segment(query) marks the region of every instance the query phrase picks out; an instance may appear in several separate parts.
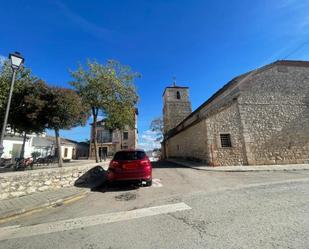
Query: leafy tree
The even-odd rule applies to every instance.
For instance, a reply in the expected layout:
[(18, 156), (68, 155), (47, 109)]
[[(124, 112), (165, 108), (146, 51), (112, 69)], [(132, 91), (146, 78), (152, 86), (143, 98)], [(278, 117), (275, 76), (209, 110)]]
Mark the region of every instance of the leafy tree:
[(156, 141), (161, 142), (163, 139), (163, 122), (162, 117), (158, 117), (153, 120), (152, 121), (150, 127), (150, 128), (154, 133), (155, 131)]
[[(0, 130), (2, 130), (2, 127), (7, 101), (8, 96), (11, 82), (12, 74), (12, 69), (8, 60), (5, 60), (4, 62), (0, 64)], [(29, 68), (21, 67), (17, 72), (13, 92), (13, 98), (18, 92), (22, 92), (25, 86), (27, 86), (33, 83), (37, 79), (31, 74), (31, 70)], [(15, 112), (14, 111), (11, 107), (10, 109), (10, 115)], [(13, 125), (10, 122), (9, 125)]]
[(46, 99), (49, 89), (47, 85), (42, 81), (37, 81), (33, 83), (25, 84), (20, 88), (16, 91), (12, 98), (11, 109), (9, 120), (10, 127), (15, 131), (21, 134), (24, 133), (24, 139), (22, 148), (20, 156), (22, 159), (24, 156), (24, 149), (26, 138), (26, 134), (33, 133), (40, 133), (44, 131), (46, 127), (46, 118), (44, 113), (46, 107), (48, 103)]
[(123, 127), (124, 124), (132, 124), (134, 121), (132, 113), (133, 107), (137, 102), (138, 98), (134, 84), (134, 79), (140, 75), (134, 72), (133, 73), (129, 66), (125, 66), (114, 60), (108, 60), (106, 64), (102, 65), (95, 61), (88, 60), (86, 70), (80, 64), (77, 71), (70, 71), (75, 81), (70, 84), (75, 87), (75, 88), (82, 98), (84, 103), (86, 103), (89, 107), (93, 117), (93, 134), (92, 134), (95, 152), (96, 162), (99, 162), (99, 157), (96, 136), (97, 138), (97, 131), (96, 127), (97, 123), (97, 118), (100, 110), (107, 118), (109, 127)]
[(105, 112), (107, 117), (105, 121), (105, 126), (112, 130), (120, 130), (121, 147), (122, 149), (122, 131), (128, 128), (135, 129), (135, 118), (136, 110), (135, 106), (137, 101), (137, 95), (134, 88), (130, 86), (122, 86), (121, 91), (121, 95), (117, 96), (120, 98), (115, 98), (115, 100), (106, 108)]
[(44, 116), (44, 112), (45, 108), (48, 103), (46, 97), (49, 92), (49, 87), (42, 81), (37, 81), (30, 84), (25, 85), (16, 92), (12, 99), (11, 109), (13, 110), (9, 118), (9, 122), (12, 128), (19, 131), (24, 131), (28, 133), (35, 132), (43, 132), (45, 128), (46, 121)]
[[(34, 82), (39, 80), (31, 74), (31, 70), (29, 68), (21, 67), (17, 72), (13, 92), (9, 115), (8, 124), (12, 130), (19, 133), (24, 135), (23, 143), (21, 152), (20, 157), (23, 157), (26, 138), (26, 134), (30, 132), (41, 132), (44, 128), (44, 124), (38, 125), (38, 121), (33, 119), (40, 110), (39, 105), (33, 103), (38, 99), (34, 98), (34, 92), (37, 93), (34, 86)], [(0, 63), (0, 128), (2, 131), (3, 120), (6, 107), (9, 90), (11, 82), (12, 73), (12, 69), (9, 61), (7, 60)], [(32, 102), (32, 106), (29, 110), (28, 102)], [(30, 94), (32, 96), (27, 96)]]
[(58, 152), (58, 157), (59, 167), (62, 167), (63, 163), (62, 161), (61, 144), (59, 133), (60, 129), (69, 129), (81, 125), (85, 125), (89, 115), (88, 114), (87, 106), (84, 105), (79, 95), (74, 91), (70, 89), (55, 87), (51, 87), (47, 93), (46, 98), (48, 105), (46, 106), (44, 114), (47, 122), (46, 128), (53, 129), (55, 130), (56, 143)]

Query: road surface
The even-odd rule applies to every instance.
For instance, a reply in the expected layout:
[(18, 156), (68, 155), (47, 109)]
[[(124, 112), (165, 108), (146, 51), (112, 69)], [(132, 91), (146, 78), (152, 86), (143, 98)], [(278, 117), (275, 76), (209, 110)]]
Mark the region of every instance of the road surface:
[(171, 163), (160, 162), (154, 164), (153, 174), (154, 182), (152, 187), (137, 188), (127, 187), (102, 189), (90, 192), (86, 197), (78, 201), (62, 206), (45, 210), (39, 213), (23, 217), (0, 225), (0, 248), (10, 249), (21, 248), (53, 248), (81, 248), (88, 249), (107, 248), (111, 249), (126, 248), (144, 249), (149, 248), (246, 248), (309, 248), (309, 171), (255, 172), (210, 172), (181, 167)]

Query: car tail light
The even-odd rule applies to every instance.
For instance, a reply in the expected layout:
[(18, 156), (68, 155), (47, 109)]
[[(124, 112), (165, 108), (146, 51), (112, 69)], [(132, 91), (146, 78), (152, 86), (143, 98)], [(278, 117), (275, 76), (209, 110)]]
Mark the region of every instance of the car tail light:
[(145, 167), (150, 166), (150, 162), (147, 158), (147, 160), (143, 160), (139, 162), (140, 166)]

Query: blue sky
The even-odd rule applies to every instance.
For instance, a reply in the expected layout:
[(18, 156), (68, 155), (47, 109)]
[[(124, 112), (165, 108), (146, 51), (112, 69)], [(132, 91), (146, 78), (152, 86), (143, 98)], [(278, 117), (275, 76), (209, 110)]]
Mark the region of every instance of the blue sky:
[[(190, 92), (193, 109), (197, 107), (229, 80), (235, 76), (278, 59), (292, 59), (309, 60), (309, 2), (300, 0), (268, 0), (252, 1), (248, 0), (236, 1), (191, 0), (121, 1), (86, 1), (76, 0), (34, 1), (26, 0), (14, 1), (0, 0), (0, 55), (4, 56), (13, 51), (19, 51), (26, 57), (26, 65), (32, 68), (33, 73), (52, 85), (67, 86), (71, 79), (67, 69), (76, 69), (77, 62), (85, 62), (87, 58), (95, 59), (103, 63), (108, 59), (115, 59), (130, 66), (136, 71), (142, 73), (142, 78), (137, 81), (137, 89), (140, 96), (138, 125), (141, 145), (145, 148), (154, 146), (153, 135), (149, 130), (149, 125), (152, 119), (161, 115), (162, 109), (162, 92), (166, 86), (171, 85), (173, 76), (177, 76), (177, 84), (190, 87)], [(89, 138), (89, 126), (61, 132), (62, 136), (78, 140)]]

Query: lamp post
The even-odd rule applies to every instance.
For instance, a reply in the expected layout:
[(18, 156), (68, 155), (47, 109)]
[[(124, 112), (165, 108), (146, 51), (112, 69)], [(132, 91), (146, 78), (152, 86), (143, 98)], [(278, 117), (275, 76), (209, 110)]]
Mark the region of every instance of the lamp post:
[(10, 88), (6, 110), (4, 119), (2, 129), (0, 140), (0, 157), (1, 157), (4, 151), (3, 142), (6, 129), (7, 123), (10, 107), (12, 95), (14, 87), (15, 79), (17, 70), (18, 70), (24, 61), (24, 59), (19, 52), (15, 52), (10, 54), (9, 57), (11, 64), (12, 69), (13, 71), (11, 83)]

